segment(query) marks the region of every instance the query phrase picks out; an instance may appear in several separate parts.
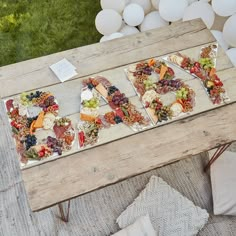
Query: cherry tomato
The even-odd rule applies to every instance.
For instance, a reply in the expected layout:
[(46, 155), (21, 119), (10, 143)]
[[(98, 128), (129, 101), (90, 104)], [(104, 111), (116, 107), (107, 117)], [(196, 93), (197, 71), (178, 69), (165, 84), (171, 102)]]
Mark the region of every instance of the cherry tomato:
[(102, 122), (100, 118), (98, 118), (95, 120), (97, 124), (102, 124)]
[(217, 80), (214, 80), (214, 84), (217, 86), (221, 86), (219, 87), (223, 86), (222, 80), (221, 82), (219, 79), (215, 79)]
[(191, 73), (195, 73), (194, 67), (191, 67), (190, 72)]

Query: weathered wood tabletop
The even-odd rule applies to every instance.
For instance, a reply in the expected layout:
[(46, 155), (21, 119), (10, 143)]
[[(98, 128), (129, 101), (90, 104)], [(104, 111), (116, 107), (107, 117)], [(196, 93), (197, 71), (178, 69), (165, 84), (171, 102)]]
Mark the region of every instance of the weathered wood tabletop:
[[(169, 123), (140, 133), (135, 133), (123, 125), (115, 126), (101, 134), (99, 145), (89, 149), (78, 152), (73, 152), (69, 155), (58, 158), (50, 158), (37, 165), (22, 169), (22, 174), (31, 209), (37, 211), (116, 182), (180, 159), (195, 154), (211, 149), (222, 144), (236, 140), (236, 92), (236, 70), (220, 47), (217, 58), (217, 73), (223, 82), (231, 100), (227, 105), (216, 106), (212, 105), (198, 79), (194, 80), (179, 70), (177, 75), (182, 78), (195, 90), (197, 99), (196, 106), (190, 116), (184, 116)], [(197, 57), (202, 46), (216, 41), (200, 19), (187, 22), (176, 23), (168, 27), (150, 31), (112, 41), (74, 49), (0, 68), (0, 94), (2, 98), (23, 92), (41, 88), (47, 89), (56, 95), (61, 108), (60, 116), (68, 115), (75, 124), (79, 116), (79, 109), (81, 81), (89, 76), (103, 75), (119, 88), (142, 110), (142, 107), (132, 87), (127, 81), (124, 70), (130, 64), (153, 57), (161, 57), (171, 53), (180, 51), (191, 57)], [(11, 175), (17, 175), (20, 181), (17, 155), (5, 112), (3, 103), (1, 103), (0, 118), (0, 129), (1, 163), (12, 166), (7, 174), (8, 178), (3, 178), (5, 186), (11, 186)], [(64, 83), (60, 83), (48, 67), (65, 57), (78, 68), (78, 77)], [(105, 111), (109, 108), (104, 104), (101, 110)]]

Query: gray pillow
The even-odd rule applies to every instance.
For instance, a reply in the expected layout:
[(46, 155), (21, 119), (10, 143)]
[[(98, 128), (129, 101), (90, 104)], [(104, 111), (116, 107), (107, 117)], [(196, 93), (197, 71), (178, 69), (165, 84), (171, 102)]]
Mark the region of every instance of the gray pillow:
[(119, 224), (120, 228), (124, 228), (129, 225), (133, 223), (138, 217), (148, 214), (151, 220), (152, 224), (154, 228), (157, 232), (159, 236), (192, 236), (197, 234), (203, 227), (207, 223), (209, 215), (206, 210), (201, 209), (201, 208), (194, 205), (191, 201), (184, 197), (160, 178), (156, 176), (152, 176), (149, 182), (146, 187), (134, 201), (122, 214), (118, 217), (117, 222)]

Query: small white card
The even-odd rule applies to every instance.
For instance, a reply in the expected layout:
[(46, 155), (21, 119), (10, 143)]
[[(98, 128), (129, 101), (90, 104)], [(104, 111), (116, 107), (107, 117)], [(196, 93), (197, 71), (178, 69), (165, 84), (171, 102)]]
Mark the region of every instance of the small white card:
[(75, 66), (71, 64), (68, 60), (64, 58), (60, 61), (50, 66), (50, 68), (55, 74), (61, 82), (63, 82), (77, 75), (76, 68)]

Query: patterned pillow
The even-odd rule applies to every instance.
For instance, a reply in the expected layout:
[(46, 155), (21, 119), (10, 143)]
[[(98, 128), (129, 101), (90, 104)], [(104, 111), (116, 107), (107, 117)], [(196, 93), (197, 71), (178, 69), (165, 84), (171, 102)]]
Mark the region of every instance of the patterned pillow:
[(159, 236), (189, 236), (196, 235), (203, 227), (207, 223), (209, 215), (206, 210), (201, 209), (201, 208), (194, 205), (191, 201), (184, 197), (160, 178), (152, 175), (149, 182), (146, 187), (135, 200), (122, 214), (118, 217), (117, 222), (119, 224), (120, 228), (124, 228), (128, 225), (132, 224), (138, 217), (148, 214), (151, 220), (152, 224), (154, 228), (157, 232)]
[(111, 236), (157, 236), (157, 234), (153, 228), (152, 223), (151, 225), (150, 219), (148, 215), (140, 217), (135, 221), (135, 222), (122, 230), (118, 232)]
[(217, 215), (232, 215), (236, 216), (236, 186), (235, 188), (236, 178), (235, 172), (236, 164), (236, 153), (234, 152), (225, 151), (212, 165), (211, 168), (211, 178), (212, 188), (213, 202), (214, 214)]

